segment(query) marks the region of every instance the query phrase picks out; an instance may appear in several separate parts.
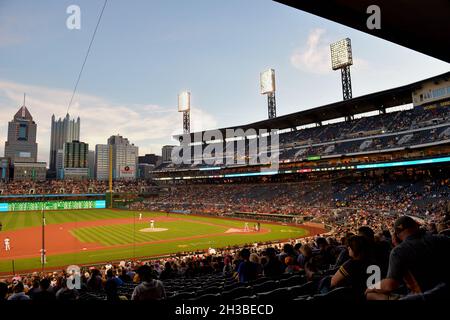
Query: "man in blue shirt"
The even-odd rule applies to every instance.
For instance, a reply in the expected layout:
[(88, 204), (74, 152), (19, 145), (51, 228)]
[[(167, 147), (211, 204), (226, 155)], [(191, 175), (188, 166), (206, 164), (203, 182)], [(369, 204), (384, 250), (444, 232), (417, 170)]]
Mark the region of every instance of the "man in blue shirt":
[(239, 278), (239, 282), (245, 283), (256, 279), (257, 275), (257, 264), (250, 261), (249, 262), (250, 254), (250, 250), (245, 248), (240, 252), (240, 256), (243, 261), (239, 264), (237, 271)]

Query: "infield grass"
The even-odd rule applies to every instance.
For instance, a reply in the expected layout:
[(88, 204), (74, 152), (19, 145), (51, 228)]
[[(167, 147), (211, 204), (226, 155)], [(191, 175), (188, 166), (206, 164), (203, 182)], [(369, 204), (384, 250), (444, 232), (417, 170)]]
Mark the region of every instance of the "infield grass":
[[(68, 231), (82, 243), (98, 244), (100, 248), (96, 250), (76, 250), (72, 253), (64, 254), (54, 254), (48, 253), (46, 268), (63, 267), (72, 264), (78, 265), (147, 257), (187, 251), (226, 247), (232, 245), (249, 244), (258, 242), (297, 238), (307, 235), (307, 230), (297, 227), (266, 223), (262, 223), (261, 227), (270, 232), (264, 233), (250, 233), (228, 234), (224, 232), (231, 228), (243, 228), (244, 221), (220, 218), (174, 214), (169, 215), (177, 220), (157, 221), (155, 227), (169, 229), (161, 232), (149, 233), (140, 232), (141, 229), (149, 227), (149, 220), (153, 217), (166, 217), (165, 213), (144, 212), (142, 221), (137, 220), (140, 212), (134, 211), (124, 211), (104, 209), (88, 210), (52, 211), (45, 212), (47, 225), (74, 222), (114, 219), (131, 218), (133, 223), (117, 224), (75, 228)], [(14, 212), (12, 213), (0, 213), (0, 220), (3, 224), (3, 230), (15, 230), (32, 227), (41, 226), (41, 212)], [(41, 265), (39, 257), (16, 259), (14, 263), (15, 271), (39, 269)], [(0, 259), (0, 273), (12, 273), (12, 260)], [(28, 239), (32, 241), (40, 241), (40, 239)], [(68, 243), (68, 251), (73, 250)], [(252, 227), (253, 223), (248, 223)]]

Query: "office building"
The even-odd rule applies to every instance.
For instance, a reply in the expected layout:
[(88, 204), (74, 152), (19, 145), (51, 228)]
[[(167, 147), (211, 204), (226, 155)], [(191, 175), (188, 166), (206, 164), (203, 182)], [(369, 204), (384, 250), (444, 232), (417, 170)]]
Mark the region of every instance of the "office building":
[(88, 160), (88, 150), (89, 144), (75, 140), (71, 142), (67, 142), (64, 144), (63, 169), (64, 179), (73, 179), (77, 180), (82, 179), (88, 179), (89, 175)]
[(89, 150), (88, 153), (88, 161), (89, 175), (88, 173), (89, 179), (94, 179), (95, 177), (95, 151), (93, 150)]
[(36, 142), (36, 136), (37, 126), (32, 117), (24, 102), (24, 104), (17, 112), (14, 116), (12, 121), (8, 122), (8, 135), (7, 140), (5, 143), (5, 157), (10, 159), (11, 163), (20, 162), (28, 162), (32, 163), (37, 161), (37, 154), (38, 146)]
[(45, 162), (15, 162), (14, 164), (13, 177), (14, 181), (45, 181), (47, 171)]
[(109, 145), (104, 145), (98, 144), (95, 148), (95, 178), (98, 180), (108, 180), (109, 178)]
[(171, 157), (172, 151), (174, 147), (173, 145), (166, 145), (162, 147), (162, 162), (169, 162), (171, 161)]
[(54, 115), (52, 115), (51, 122), (51, 131), (50, 148), (50, 152), (49, 167), (50, 175), (54, 175), (57, 171), (56, 165), (56, 161), (58, 150), (63, 150), (65, 142), (80, 141), (80, 118), (78, 117), (76, 121), (73, 118), (71, 121), (69, 113), (65, 118), (56, 120)]
[(137, 179), (138, 159), (138, 147), (130, 143), (128, 139), (123, 137), (119, 135), (113, 135), (108, 140), (108, 144), (112, 149), (112, 163), (113, 179), (119, 180), (122, 179)]

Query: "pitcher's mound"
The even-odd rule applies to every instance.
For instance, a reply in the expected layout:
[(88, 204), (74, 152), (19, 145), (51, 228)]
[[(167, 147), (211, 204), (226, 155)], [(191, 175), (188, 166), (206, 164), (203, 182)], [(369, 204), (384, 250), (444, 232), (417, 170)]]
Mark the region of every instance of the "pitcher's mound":
[(145, 229), (141, 229), (138, 231), (143, 232), (161, 232), (169, 230), (166, 228), (143, 228)]
[(227, 233), (247, 233), (252, 232), (254, 231), (249, 229), (248, 231), (247, 231), (243, 229), (233, 228), (231, 228), (224, 232)]

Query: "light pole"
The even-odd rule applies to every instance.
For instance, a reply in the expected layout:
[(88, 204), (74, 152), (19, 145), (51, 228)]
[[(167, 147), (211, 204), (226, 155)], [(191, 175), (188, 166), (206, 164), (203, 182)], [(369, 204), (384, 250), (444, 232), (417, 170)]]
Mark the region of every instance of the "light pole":
[(347, 100), (352, 98), (352, 89), (350, 71), (350, 67), (353, 63), (352, 54), (351, 41), (349, 38), (345, 38), (330, 45), (331, 53), (332, 70), (341, 70), (341, 80), (342, 84), (343, 100)]
[(45, 217), (45, 211), (44, 209), (45, 205), (45, 201), (42, 201), (42, 240), (41, 259), (42, 272), (44, 272), (45, 265), (46, 261), (45, 242), (45, 224), (46, 226)]
[(183, 133), (186, 134), (190, 133), (190, 101), (191, 93), (187, 91), (182, 91), (178, 96), (178, 112), (182, 112), (183, 114)]
[(275, 84), (275, 69), (269, 69), (260, 73), (260, 93), (263, 95), (267, 95), (268, 105), (268, 118), (271, 119), (276, 117), (276, 108), (275, 89), (276, 91)]

